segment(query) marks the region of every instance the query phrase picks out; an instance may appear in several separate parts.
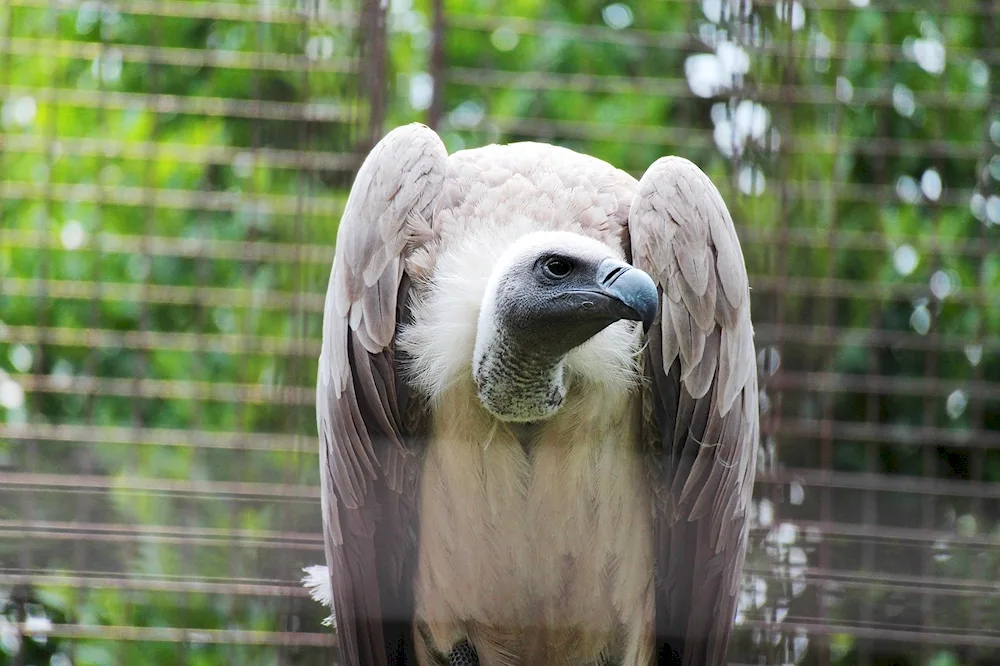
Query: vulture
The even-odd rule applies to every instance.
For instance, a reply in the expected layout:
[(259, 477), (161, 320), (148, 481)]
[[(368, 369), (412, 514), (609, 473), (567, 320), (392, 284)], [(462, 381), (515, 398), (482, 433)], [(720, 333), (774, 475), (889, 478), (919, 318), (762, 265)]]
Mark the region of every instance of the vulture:
[(725, 661), (741, 586), (759, 431), (757, 376), (747, 271), (733, 222), (719, 192), (704, 172), (686, 158), (662, 157), (638, 179), (596, 158), (554, 145), (525, 142), (448, 152), (438, 134), (421, 123), (392, 129), (371, 151), (357, 173), (339, 226), (326, 299), (317, 387), (317, 414), (326, 568), (315, 567), (306, 581), (332, 608), (343, 666), (438, 665), (722, 665)]

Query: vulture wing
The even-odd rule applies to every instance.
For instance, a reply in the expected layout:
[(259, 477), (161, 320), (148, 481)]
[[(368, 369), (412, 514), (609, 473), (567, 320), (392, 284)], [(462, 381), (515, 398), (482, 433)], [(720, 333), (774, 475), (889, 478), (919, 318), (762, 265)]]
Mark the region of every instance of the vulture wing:
[(748, 505), (752, 491), (759, 431), (757, 381), (747, 273), (732, 219), (716, 187), (696, 165), (682, 158), (668, 157), (657, 160), (641, 178), (628, 217), (633, 263), (653, 276), (661, 293), (661, 319), (651, 328), (642, 364), (648, 381), (643, 397), (643, 446), (648, 450), (654, 499), (656, 578), (656, 622), (658, 663), (704, 666), (724, 665), (736, 608), (748, 535)]
[(447, 151), (437, 135), (427, 127), (415, 124), (394, 129), (375, 146), (357, 173), (337, 235), (336, 251), (325, 303), (317, 395), (324, 536), (342, 664), (346, 666), (386, 666), (399, 663), (415, 663), (411, 649), (413, 603), (411, 583), (415, 559), (417, 478), (419, 470), (418, 434), (406, 421), (406, 388), (398, 377), (393, 345), (398, 321), (406, 316), (409, 279), (403, 274), (408, 222), (418, 215), (428, 221), (445, 179)]

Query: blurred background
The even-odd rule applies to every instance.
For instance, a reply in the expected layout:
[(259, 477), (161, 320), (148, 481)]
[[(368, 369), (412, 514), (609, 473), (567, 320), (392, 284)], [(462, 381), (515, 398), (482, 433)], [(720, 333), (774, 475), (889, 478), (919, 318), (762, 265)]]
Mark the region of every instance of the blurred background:
[(301, 566), (323, 562), (313, 395), (323, 301), (339, 216), (360, 158), (392, 126), (419, 119), (436, 127), (451, 151), (497, 141), (544, 140), (596, 155), (639, 176), (659, 155), (680, 154), (697, 162), (718, 184), (738, 226), (751, 277), (763, 414), (752, 540), (731, 659), (734, 664), (979, 666), (1000, 663), (1000, 99), (1000, 4), (992, 0), (719, 0), (685, 1), (397, 0), (0, 0), (0, 664), (329, 664), (335, 656), (335, 635), (298, 583)]

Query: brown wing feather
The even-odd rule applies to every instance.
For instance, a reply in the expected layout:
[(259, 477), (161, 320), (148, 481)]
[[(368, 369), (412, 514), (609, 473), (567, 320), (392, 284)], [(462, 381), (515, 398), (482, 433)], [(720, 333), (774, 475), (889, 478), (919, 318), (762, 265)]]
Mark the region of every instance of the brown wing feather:
[(375, 146), (358, 172), (340, 226), (325, 306), (317, 395), (317, 422), (319, 434), (325, 552), (331, 580), (340, 651), (340, 663), (349, 666), (382, 666), (414, 662), (410, 645), (412, 634), (412, 573), (416, 544), (416, 504), (419, 463), (416, 432), (404, 422), (406, 388), (398, 379), (393, 344), (397, 323), (406, 316), (408, 285), (401, 255), (406, 243), (408, 221), (418, 216), (428, 219), (444, 182), (447, 153), (436, 133), (416, 123), (393, 130)]
[(642, 177), (630, 212), (629, 226), (634, 264), (650, 273), (661, 289), (661, 319), (651, 329), (643, 361), (649, 386), (644, 393), (644, 443), (648, 445), (654, 497), (657, 570), (656, 614), (658, 663), (709, 666), (724, 664), (736, 608), (747, 542), (748, 514), (759, 434), (757, 382), (746, 268), (732, 220), (717, 189), (699, 168), (687, 160), (670, 156), (656, 161)]

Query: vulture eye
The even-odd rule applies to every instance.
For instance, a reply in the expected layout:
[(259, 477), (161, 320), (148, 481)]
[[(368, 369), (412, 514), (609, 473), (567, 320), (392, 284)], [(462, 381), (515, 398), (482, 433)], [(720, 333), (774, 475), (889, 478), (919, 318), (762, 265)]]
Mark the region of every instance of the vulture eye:
[(568, 260), (558, 256), (548, 258), (543, 265), (543, 271), (549, 277), (556, 279), (562, 279), (568, 276), (573, 269), (573, 264)]

